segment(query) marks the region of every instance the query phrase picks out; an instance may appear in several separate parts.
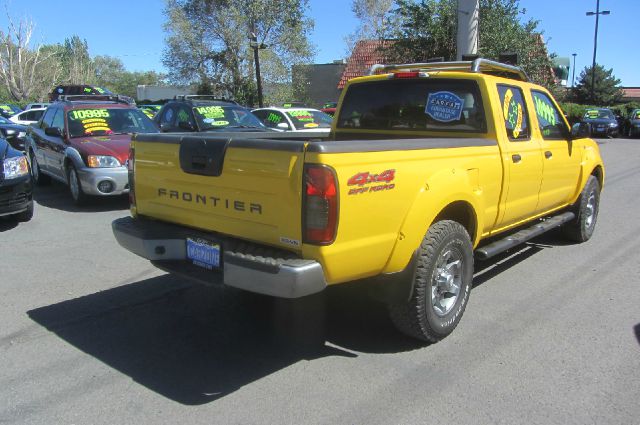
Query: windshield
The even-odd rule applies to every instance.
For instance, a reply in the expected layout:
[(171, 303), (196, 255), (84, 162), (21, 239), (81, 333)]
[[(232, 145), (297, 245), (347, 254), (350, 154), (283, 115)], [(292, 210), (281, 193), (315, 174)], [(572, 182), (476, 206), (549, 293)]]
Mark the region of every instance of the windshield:
[(299, 110), (294, 110), (286, 111), (286, 113), (293, 123), (296, 129), (300, 130), (304, 129), (325, 128), (331, 128), (332, 117), (320, 111), (301, 109)]
[(233, 105), (224, 106), (202, 106), (194, 107), (193, 110), (200, 131), (217, 130), (228, 128), (252, 128), (267, 129), (248, 109)]
[(134, 133), (154, 133), (158, 131), (152, 121), (138, 109), (130, 108), (87, 108), (85, 109), (74, 109), (67, 112), (67, 116), (68, 128), (70, 137), (77, 137), (89, 135), (104, 135)]
[(422, 131), (455, 132), (467, 132), (486, 133), (486, 125), (481, 96), (476, 82), (469, 80), (437, 79), (394, 79), (357, 84), (350, 86), (343, 100), (342, 107), (337, 122), (337, 128), (348, 129)]
[(610, 110), (604, 109), (606, 110), (587, 110), (584, 116), (584, 119), (615, 119), (613, 114)]
[(0, 104), (0, 109), (8, 113), (17, 113), (22, 111), (20, 108), (15, 105), (9, 104)]

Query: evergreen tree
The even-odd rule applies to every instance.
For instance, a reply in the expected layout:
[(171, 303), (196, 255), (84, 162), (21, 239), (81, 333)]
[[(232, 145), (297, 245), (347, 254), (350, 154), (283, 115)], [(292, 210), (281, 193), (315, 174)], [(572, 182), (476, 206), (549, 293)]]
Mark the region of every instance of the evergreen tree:
[(592, 67), (586, 67), (581, 73), (579, 77), (579, 82), (573, 90), (573, 96), (576, 102), (585, 104), (600, 105), (606, 106), (621, 102), (623, 94), (619, 86), (621, 81), (613, 76), (613, 69), (606, 70), (603, 66), (596, 64), (595, 69), (595, 76), (593, 94), (591, 89), (592, 85)]

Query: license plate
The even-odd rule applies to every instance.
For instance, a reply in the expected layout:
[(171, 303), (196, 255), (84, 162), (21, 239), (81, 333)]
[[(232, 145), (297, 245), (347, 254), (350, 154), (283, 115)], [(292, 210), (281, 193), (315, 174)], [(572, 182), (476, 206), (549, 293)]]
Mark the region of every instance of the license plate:
[(206, 268), (210, 270), (220, 268), (220, 245), (212, 242), (201, 239), (195, 239), (187, 238), (186, 243), (186, 248), (187, 258), (192, 261), (192, 263), (198, 266)]

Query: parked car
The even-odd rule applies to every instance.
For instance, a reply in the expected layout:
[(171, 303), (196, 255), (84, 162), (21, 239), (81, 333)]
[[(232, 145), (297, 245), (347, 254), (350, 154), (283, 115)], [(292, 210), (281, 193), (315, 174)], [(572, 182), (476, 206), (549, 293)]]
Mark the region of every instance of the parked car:
[(618, 123), (612, 111), (607, 108), (599, 108), (595, 109), (588, 109), (585, 113), (582, 121), (589, 124), (591, 128), (591, 136), (594, 137), (600, 136), (609, 137), (617, 137), (619, 134), (619, 130)]
[(253, 114), (259, 118), (265, 126), (278, 131), (301, 132), (314, 132), (329, 133), (331, 128), (332, 117), (327, 114), (316, 109), (306, 108), (281, 108), (272, 107), (268, 108), (260, 108), (252, 110)]
[(162, 105), (144, 104), (146, 105), (138, 105), (138, 108), (144, 113), (151, 119), (153, 119), (157, 113), (162, 107)]
[(44, 113), (47, 108), (31, 108), (16, 114), (9, 118), (9, 121), (13, 122), (17, 124), (25, 125), (29, 125), (38, 122)]
[(29, 173), (29, 167), (28, 160), (24, 152), (14, 148), (9, 144), (7, 140), (0, 138), (0, 162), (2, 165), (2, 170), (0, 174), (0, 216), (10, 216), (14, 217), (20, 221), (28, 221), (32, 218), (34, 209), (32, 194), (32, 185)]
[(621, 130), (623, 135), (625, 135), (630, 138), (640, 136), (640, 109), (633, 109), (630, 113), (625, 120), (623, 129)]
[(33, 109), (38, 108), (45, 108), (49, 106), (51, 104), (48, 102), (42, 102), (38, 103), (30, 103), (26, 105), (25, 110)]
[(217, 99), (211, 96), (203, 96), (187, 95), (167, 102), (155, 116), (154, 121), (162, 132), (191, 132), (214, 131), (255, 132), (270, 131), (262, 122), (253, 115), (250, 110), (232, 101), (221, 99)]
[(0, 104), (0, 115), (3, 117), (8, 118), (22, 111), (22, 109), (16, 105), (12, 104), (4, 103), (6, 104)]
[(95, 86), (87, 85), (60, 85), (55, 87), (49, 95), (49, 100), (53, 102), (58, 99), (59, 96), (68, 95), (113, 95), (113, 93), (107, 89)]
[(24, 146), (27, 127), (23, 125), (14, 123), (3, 117), (0, 117), (0, 135), (9, 142), (10, 145), (15, 149), (24, 150)]
[(135, 106), (113, 96), (86, 96), (86, 101), (80, 96), (76, 96), (73, 101), (67, 100), (58, 101), (50, 106), (37, 124), (28, 127), (25, 147), (30, 158), (32, 179), (38, 184), (44, 184), (53, 178), (68, 185), (74, 202), (79, 205), (84, 203), (89, 195), (100, 196), (110, 196), (123, 194), (129, 191), (127, 163), (131, 138), (133, 133), (152, 133), (158, 131), (152, 121)]

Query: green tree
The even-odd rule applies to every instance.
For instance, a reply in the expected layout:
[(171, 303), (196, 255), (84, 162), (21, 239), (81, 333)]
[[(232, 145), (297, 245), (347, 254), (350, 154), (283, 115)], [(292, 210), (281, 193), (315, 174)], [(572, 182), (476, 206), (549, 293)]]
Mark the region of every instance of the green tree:
[(354, 32), (345, 37), (345, 41), (347, 45), (347, 56), (350, 56), (353, 49), (357, 41), (365, 39), (375, 39), (383, 37), (387, 32), (389, 27), (394, 25), (390, 13), (394, 3), (394, 0), (352, 0), (351, 10), (359, 22)]
[(126, 70), (122, 61), (118, 58), (107, 56), (96, 56), (93, 60), (95, 72), (95, 81), (97, 85), (104, 87), (115, 93), (121, 94), (135, 98), (137, 94), (137, 85), (157, 85), (161, 83), (163, 76), (154, 71), (138, 72), (131, 72)]
[(595, 77), (593, 87), (593, 97), (591, 92), (592, 82), (592, 67), (587, 67), (580, 73), (579, 80), (572, 93), (575, 100), (579, 103), (589, 103), (595, 105), (612, 105), (621, 101), (623, 94), (619, 86), (621, 81), (613, 75), (613, 69), (606, 70), (603, 66), (596, 64), (595, 69)]
[[(431, 57), (442, 57), (446, 60), (456, 60), (457, 0), (396, 0), (396, 7), (392, 13), (394, 22), (383, 37), (397, 40), (390, 45), (388, 55), (396, 62), (422, 62)], [(551, 69), (552, 65), (536, 20), (520, 21), (526, 10), (519, 8), (519, 0), (479, 0), (479, 56), (496, 60), (501, 53), (514, 52), (518, 54), (519, 64), (528, 74), (533, 81), (551, 88), (555, 85)]]
[(291, 80), (291, 65), (310, 60), (312, 52), (308, 37), (314, 22), (304, 14), (308, 9), (308, 0), (166, 0), (165, 13), (167, 20), (164, 27), (167, 34), (163, 62), (170, 71), (167, 78), (174, 83), (208, 85), (217, 95), (230, 95), (242, 103), (256, 104), (256, 95), (253, 52), (249, 45), (249, 37), (254, 33), (258, 43), (267, 45), (267, 50), (260, 50), (260, 62), (264, 69), (263, 80), (265, 84)]
[(71, 84), (95, 84), (95, 67), (89, 53), (86, 39), (82, 39), (76, 35), (65, 39), (61, 58), (64, 71), (66, 77), (64, 82)]

